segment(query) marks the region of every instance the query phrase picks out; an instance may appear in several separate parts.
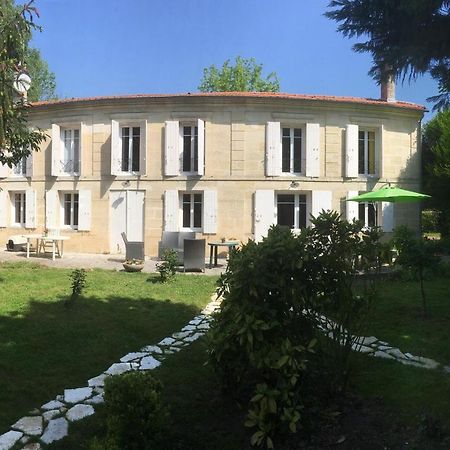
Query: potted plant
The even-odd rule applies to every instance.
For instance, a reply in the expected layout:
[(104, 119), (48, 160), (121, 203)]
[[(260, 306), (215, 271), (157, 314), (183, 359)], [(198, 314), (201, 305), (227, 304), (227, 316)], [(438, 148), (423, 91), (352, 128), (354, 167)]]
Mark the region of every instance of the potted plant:
[(127, 259), (123, 264), (125, 271), (130, 272), (139, 272), (143, 270), (144, 266), (144, 261), (140, 259), (136, 259), (132, 258), (134, 259)]

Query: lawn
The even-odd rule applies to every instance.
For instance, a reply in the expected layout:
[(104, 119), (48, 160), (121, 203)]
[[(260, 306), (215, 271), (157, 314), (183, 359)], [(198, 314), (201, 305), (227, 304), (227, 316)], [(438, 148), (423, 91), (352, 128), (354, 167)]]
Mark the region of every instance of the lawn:
[(95, 270), (87, 272), (87, 285), (83, 297), (71, 308), (65, 307), (64, 302), (70, 293), (70, 270), (46, 268), (32, 264), (6, 264), (0, 264), (0, 377), (2, 384), (0, 391), (0, 434), (6, 431), (12, 423), (32, 409), (62, 393), (64, 388), (84, 386), (89, 378), (97, 375), (128, 352), (137, 350), (143, 346), (155, 343), (179, 329), (194, 316), (209, 300), (215, 288), (216, 278), (196, 275), (179, 275), (174, 282), (164, 285), (156, 282), (157, 276), (139, 273), (129, 273)]

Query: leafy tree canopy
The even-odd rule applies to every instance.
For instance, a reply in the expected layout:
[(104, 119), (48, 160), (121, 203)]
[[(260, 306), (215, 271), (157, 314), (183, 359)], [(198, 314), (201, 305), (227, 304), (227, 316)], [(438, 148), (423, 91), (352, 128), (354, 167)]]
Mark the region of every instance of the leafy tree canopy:
[(339, 23), (338, 30), (348, 37), (366, 37), (367, 41), (358, 43), (353, 46), (354, 51), (371, 53), (373, 60), (373, 65), (369, 73), (377, 80), (392, 74), (404, 81), (406, 76), (415, 77), (428, 71), (439, 84), (439, 94), (428, 99), (434, 102), (437, 110), (450, 106), (450, 0), (332, 0), (329, 4), (330, 11), (324, 13), (327, 17)]
[(34, 48), (30, 48), (27, 50), (26, 61), (26, 68), (31, 78), (32, 83), (28, 92), (28, 101), (48, 100), (57, 99), (56, 90), (56, 85), (55, 74), (49, 70), (48, 63), (42, 59), (39, 49)]
[(440, 211), (439, 223), (438, 224), (439, 230), (444, 237), (450, 237), (450, 197), (448, 191), (450, 184), (450, 110), (446, 110), (438, 113), (433, 119), (428, 122), (424, 128), (423, 137), (423, 149), (425, 169), (424, 174), (424, 182), (426, 191), (432, 196), (429, 204)]
[(18, 76), (25, 68), (28, 47), (28, 43), (31, 37), (32, 30), (39, 28), (34, 24), (34, 19), (37, 13), (32, 0), (20, 6), (15, 6), (12, 0), (0, 0), (0, 163), (9, 165), (10, 167), (32, 151), (38, 150), (40, 142), (45, 139), (45, 134), (40, 130), (30, 130), (27, 123), (29, 105), (27, 101), (15, 91), (14, 86)]
[(266, 78), (262, 78), (263, 65), (257, 63), (254, 58), (244, 58), (237, 56), (234, 65), (227, 59), (219, 69), (214, 65), (204, 69), (203, 79), (198, 89), (202, 92), (228, 92), (232, 91), (269, 92), (279, 92), (280, 86), (277, 76), (275, 72), (270, 73)]

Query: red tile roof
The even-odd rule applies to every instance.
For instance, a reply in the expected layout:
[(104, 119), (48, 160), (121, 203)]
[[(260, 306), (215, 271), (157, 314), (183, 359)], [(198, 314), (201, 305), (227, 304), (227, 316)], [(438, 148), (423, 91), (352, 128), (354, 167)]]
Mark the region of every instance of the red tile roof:
[(393, 102), (387, 102), (380, 99), (375, 99), (355, 97), (337, 96), (296, 94), (263, 92), (214, 92), (210, 93), (189, 93), (167, 94), (139, 94), (77, 98), (70, 98), (58, 100), (42, 101), (32, 103), (33, 106), (44, 106), (103, 101), (115, 100), (164, 98), (201, 97), (220, 97), (227, 98), (236, 97), (243, 98), (274, 99), (278, 98), (281, 99), (315, 101), (375, 105), (385, 105), (400, 108), (404, 108), (422, 111), (427, 109), (423, 106), (408, 102), (399, 101)]

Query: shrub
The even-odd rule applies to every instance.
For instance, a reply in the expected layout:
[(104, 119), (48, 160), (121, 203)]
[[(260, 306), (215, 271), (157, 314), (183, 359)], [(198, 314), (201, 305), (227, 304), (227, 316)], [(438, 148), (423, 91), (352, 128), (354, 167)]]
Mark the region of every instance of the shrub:
[(163, 262), (156, 264), (156, 268), (160, 275), (160, 282), (164, 283), (171, 280), (176, 274), (176, 269), (178, 265), (178, 257), (177, 253), (173, 250), (169, 249), (164, 251), (162, 258)]
[(439, 211), (433, 210), (423, 210), (422, 213), (422, 232), (429, 233), (435, 233), (439, 232)]
[(131, 372), (122, 375), (110, 377), (106, 380), (104, 396), (107, 420), (107, 434), (105, 440), (92, 442), (91, 449), (104, 449), (137, 450), (157, 448), (163, 443), (169, 427), (169, 416), (166, 408), (161, 401), (161, 383), (148, 372)]
[(72, 293), (70, 298), (66, 301), (66, 305), (69, 306), (73, 305), (78, 298), (82, 293), (86, 285), (86, 271), (83, 269), (74, 269), (70, 275), (71, 281), (71, 285)]
[[(374, 267), (377, 254), (374, 236), (367, 233), (360, 236), (362, 224), (341, 222), (338, 213), (324, 213), (314, 222), (315, 226), (295, 235), (289, 229), (274, 227), (269, 230), (268, 237), (257, 243), (251, 241), (231, 256), (227, 270), (220, 279), (220, 292), (223, 296), (222, 308), (215, 316), (210, 335), (209, 357), (222, 383), (223, 388), (249, 404), (246, 425), (256, 429), (251, 439), (252, 445), (264, 445), (272, 449), (275, 439), (297, 431), (300, 422), (304, 425), (309, 412), (308, 408), (327, 398), (330, 389), (335, 389), (335, 383), (343, 383), (347, 372), (346, 364), (353, 337), (342, 332), (342, 326), (351, 328), (357, 323), (367, 303), (363, 298), (352, 295), (351, 286), (356, 270), (357, 255), (364, 254), (366, 267)], [(340, 324), (330, 329), (335, 357), (332, 363), (324, 365), (324, 335), (320, 330), (323, 313), (328, 313)], [(335, 341), (346, 344), (343, 351)], [(324, 367), (329, 371), (324, 377)]]

